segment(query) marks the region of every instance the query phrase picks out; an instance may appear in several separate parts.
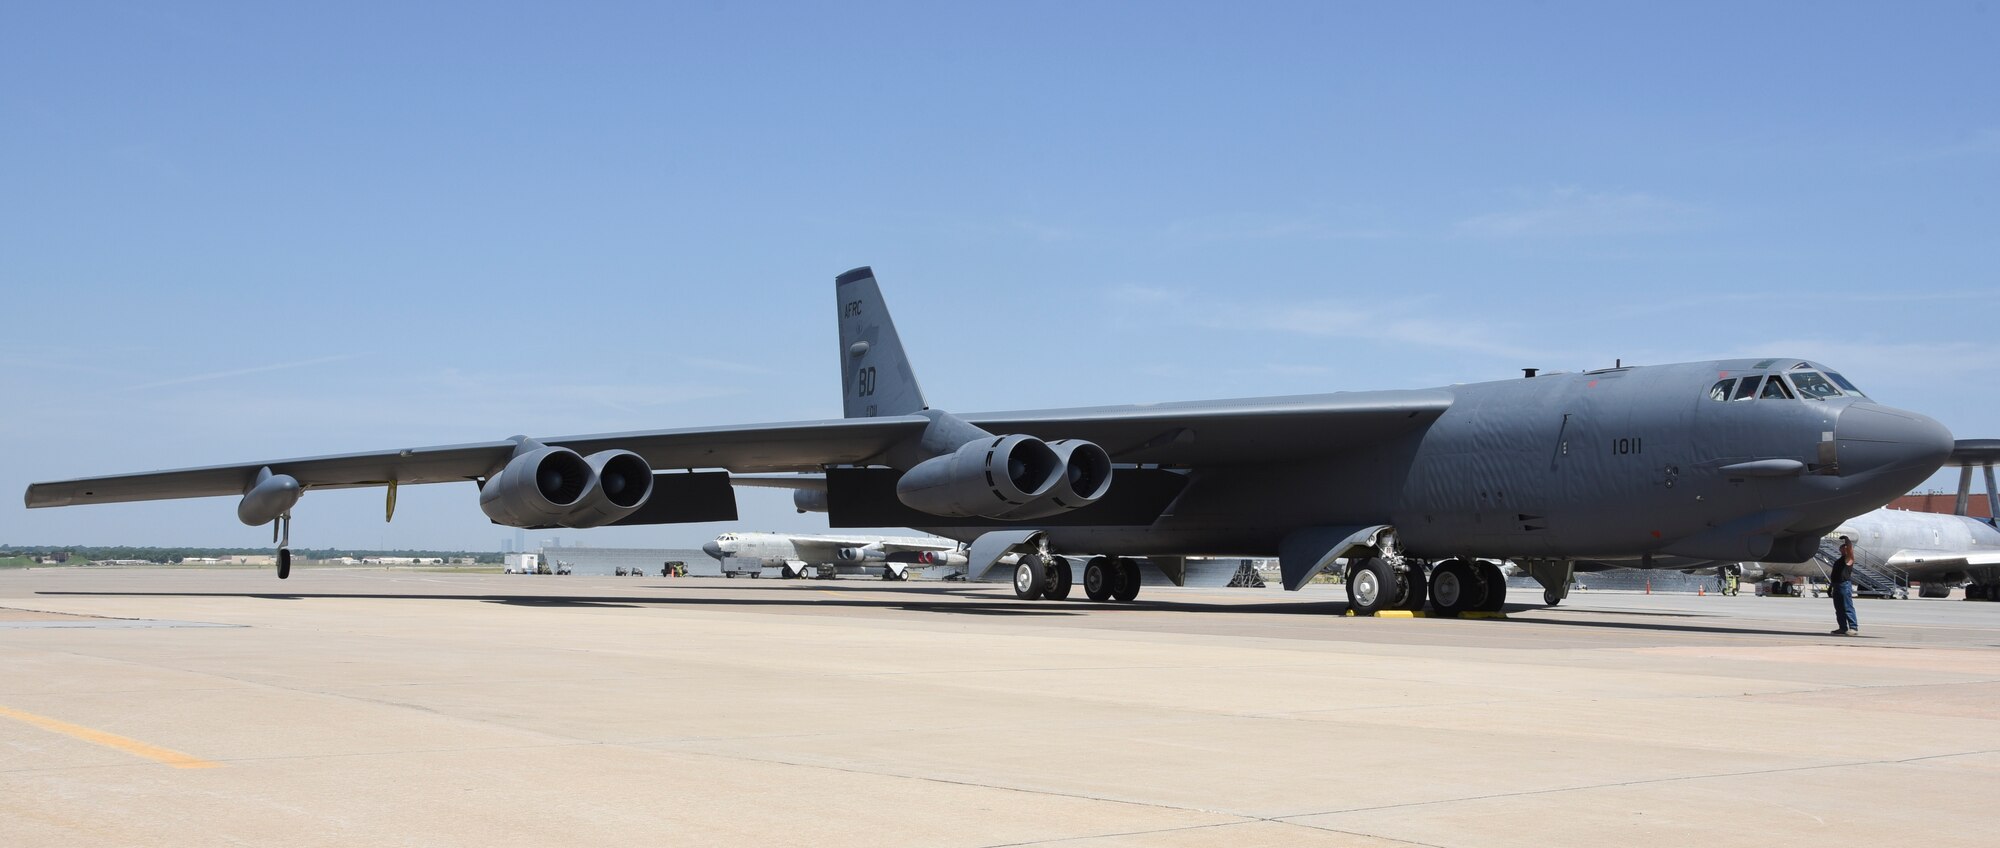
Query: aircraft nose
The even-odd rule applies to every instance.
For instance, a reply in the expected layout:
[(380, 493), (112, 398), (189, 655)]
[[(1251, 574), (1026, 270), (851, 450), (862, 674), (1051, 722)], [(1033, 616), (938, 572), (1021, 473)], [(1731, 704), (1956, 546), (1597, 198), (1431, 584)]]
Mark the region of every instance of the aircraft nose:
[(1935, 472), (1949, 456), (1954, 446), (1952, 434), (1940, 423), (1924, 415), (1866, 402), (1853, 404), (1840, 412), (1834, 429), (1840, 477), (1881, 476), (1908, 478), (1906, 487), (1916, 485)]
[(724, 559), (725, 555), (721, 548), (720, 544), (714, 540), (710, 540), (702, 545), (702, 550), (709, 556), (718, 560)]

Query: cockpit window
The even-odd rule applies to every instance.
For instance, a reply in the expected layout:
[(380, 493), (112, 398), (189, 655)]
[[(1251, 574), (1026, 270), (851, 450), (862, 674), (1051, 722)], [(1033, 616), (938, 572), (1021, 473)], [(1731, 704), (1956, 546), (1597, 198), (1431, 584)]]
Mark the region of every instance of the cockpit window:
[(1862, 392), (1843, 376), (1837, 372), (1827, 371), (1826, 376), (1848, 393), (1853, 395), (1866, 397)]
[(1789, 399), (1793, 396), (1784, 379), (1779, 375), (1773, 374), (1768, 377), (1760, 395), (1760, 399)]
[(1755, 399), (1760, 379), (1756, 374), (1742, 378), (1732, 399), (1738, 401)]
[(1709, 395), (1710, 399), (1716, 401), (1727, 401), (1730, 396), (1731, 390), (1737, 380), (1733, 378), (1721, 380), (1711, 388)]
[(1823, 399), (1840, 396), (1841, 391), (1819, 373), (1810, 371), (1791, 373), (1790, 378), (1797, 388), (1801, 397), (1812, 399)]

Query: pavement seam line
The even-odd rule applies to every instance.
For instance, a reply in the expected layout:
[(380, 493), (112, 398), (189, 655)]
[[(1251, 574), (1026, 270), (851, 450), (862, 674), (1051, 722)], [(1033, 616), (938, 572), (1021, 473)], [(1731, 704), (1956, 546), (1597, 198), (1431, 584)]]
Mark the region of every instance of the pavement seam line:
[(1273, 818), (1278, 820), (1417, 807), (1530, 796), (1725, 778), (1768, 775), (1878, 765), (1904, 765), (1927, 760), (2000, 753), (1999, 748), (1895, 759), (1855, 761), (1781, 768), (1655, 778), (1521, 791), (1344, 809), (1292, 814)]

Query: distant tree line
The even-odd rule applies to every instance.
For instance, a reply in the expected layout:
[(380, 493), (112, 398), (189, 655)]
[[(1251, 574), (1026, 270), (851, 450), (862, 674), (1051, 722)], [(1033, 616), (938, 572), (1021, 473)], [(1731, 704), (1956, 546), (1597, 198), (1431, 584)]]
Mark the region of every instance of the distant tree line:
[[(0, 558), (15, 557), (36, 557), (55, 562), (106, 560), (140, 560), (158, 563), (178, 563), (190, 558), (214, 558), (243, 555), (276, 555), (275, 547), (251, 548), (141, 547), (123, 546), (16, 546), (0, 544)], [(333, 559), (345, 556), (357, 558), (378, 556), (462, 558), (469, 557), (480, 563), (501, 563), (503, 554), (494, 552), (410, 550), (316, 549), (293, 548), (294, 556), (303, 559), (320, 560)]]

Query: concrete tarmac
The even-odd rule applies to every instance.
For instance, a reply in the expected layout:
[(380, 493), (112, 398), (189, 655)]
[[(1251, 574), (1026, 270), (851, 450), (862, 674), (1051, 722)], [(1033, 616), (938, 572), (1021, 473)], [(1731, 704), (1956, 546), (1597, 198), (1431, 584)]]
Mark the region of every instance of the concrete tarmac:
[(1016, 601), (1004, 585), (469, 575), (305, 568), (286, 581), (248, 570), (67, 568), (0, 572), (0, 843), (9, 846), (249, 845), (1378, 846), (1665, 846), (1994, 845), (1986, 799), (2000, 796), (2000, 604), (1923, 600), (1858, 602), (1864, 637), (1835, 638), (1826, 600), (1591, 593), (1549, 609), (1515, 604), (1508, 620), (1344, 619), (1341, 590), (1147, 590), (1136, 605)]

